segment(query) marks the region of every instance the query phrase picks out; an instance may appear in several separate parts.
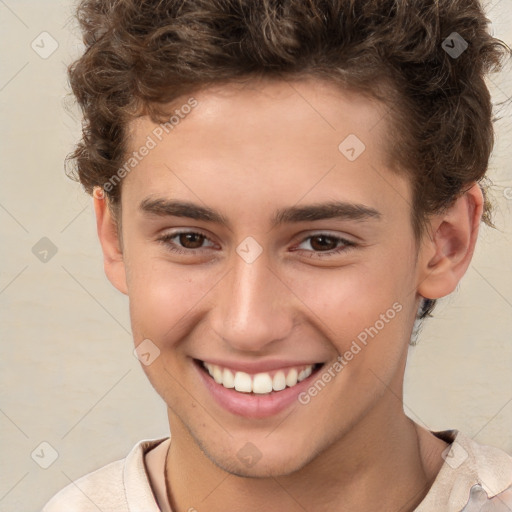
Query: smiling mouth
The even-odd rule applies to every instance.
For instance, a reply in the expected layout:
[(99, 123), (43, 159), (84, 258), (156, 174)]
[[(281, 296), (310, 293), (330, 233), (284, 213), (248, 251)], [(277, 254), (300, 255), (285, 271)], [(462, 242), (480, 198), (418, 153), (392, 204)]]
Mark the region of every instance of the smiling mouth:
[(208, 375), (218, 384), (224, 387), (244, 394), (265, 395), (277, 393), (287, 388), (292, 388), (312, 375), (318, 372), (325, 363), (319, 363), (287, 368), (254, 374), (250, 374), (242, 371), (236, 371), (199, 360), (193, 359), (199, 368)]

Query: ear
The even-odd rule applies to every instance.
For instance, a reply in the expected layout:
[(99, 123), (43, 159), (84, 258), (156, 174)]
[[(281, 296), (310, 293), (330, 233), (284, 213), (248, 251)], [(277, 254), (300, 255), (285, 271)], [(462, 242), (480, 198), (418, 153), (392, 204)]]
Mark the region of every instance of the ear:
[(453, 292), (469, 266), (474, 252), (483, 210), (484, 201), (482, 192), (478, 184), (474, 184), (467, 192), (457, 199), (453, 205), (443, 213), (433, 217), (430, 223), (429, 234), (424, 236), (419, 259), (420, 267), (418, 294), (425, 298), (434, 299), (441, 298)]
[(121, 245), (118, 234), (117, 224), (107, 203), (104, 192), (100, 187), (96, 187), (93, 194), (94, 206), (96, 217), (97, 231), (103, 253), (104, 265), (105, 274), (114, 287), (123, 293), (128, 294), (125, 265)]

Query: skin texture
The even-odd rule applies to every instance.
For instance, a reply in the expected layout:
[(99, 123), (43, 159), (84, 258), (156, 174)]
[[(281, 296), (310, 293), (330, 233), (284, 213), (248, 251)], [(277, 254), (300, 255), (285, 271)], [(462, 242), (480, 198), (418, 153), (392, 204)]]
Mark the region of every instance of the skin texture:
[[(449, 210), (430, 219), (430, 229), (417, 244), (411, 225), (412, 198), (409, 180), (387, 167), (382, 138), (387, 129), (383, 106), (361, 96), (312, 79), (293, 82), (252, 81), (244, 84), (218, 86), (196, 93), (197, 107), (132, 170), (122, 183), (121, 242), (113, 217), (100, 193), (95, 198), (98, 232), (104, 253), (105, 272), (115, 287), (128, 295), (135, 346), (148, 338), (159, 348), (160, 356), (143, 370), (167, 404), (172, 441), (167, 465), (173, 510), (288, 510), (413, 510), (425, 495), (440, 468), (445, 443), (411, 421), (403, 412), (402, 389), (408, 345), (420, 297), (439, 298), (452, 292), (470, 264), (482, 211), (482, 194), (475, 184)], [(397, 302), (402, 308), (308, 405), (295, 404), (271, 418), (249, 419), (234, 415), (213, 402), (191, 359), (228, 361), (288, 360), (333, 363), (361, 333)], [(335, 200), (361, 204), (379, 211), (380, 216), (363, 219), (326, 219), (271, 226), (272, 214), (279, 208), (316, 204)], [(219, 211), (229, 222), (229, 227), (214, 222), (144, 213), (139, 206), (146, 198), (189, 201)], [(131, 123), (131, 148), (136, 151), (157, 126), (144, 116)], [(338, 145), (350, 134), (356, 134), (367, 148), (353, 163), (338, 150)], [(189, 254), (174, 254), (160, 238), (185, 228), (206, 236), (191, 242), (177, 236), (171, 241)], [(240, 257), (235, 248), (250, 235), (264, 250), (250, 265)], [(249, 441), (262, 453), (260, 461), (248, 468), (236, 454)], [(317, 254), (342, 246), (329, 238), (324, 244), (313, 235), (339, 236), (357, 245), (322, 258)]]

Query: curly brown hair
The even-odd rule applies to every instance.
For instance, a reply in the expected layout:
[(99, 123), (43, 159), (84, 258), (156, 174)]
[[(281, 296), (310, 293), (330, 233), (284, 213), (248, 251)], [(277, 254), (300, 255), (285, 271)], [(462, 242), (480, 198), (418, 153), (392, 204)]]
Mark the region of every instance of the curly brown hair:
[[(74, 163), (80, 181), (88, 193), (108, 182), (123, 164), (127, 151), (127, 124), (138, 116), (147, 115), (159, 123), (171, 101), (211, 85), (259, 77), (283, 80), (314, 76), (381, 101), (388, 109), (385, 122), (389, 123), (387, 149), (392, 167), (410, 177), (413, 188), (412, 223), (418, 237), (429, 215), (443, 210), (475, 182), (482, 184), (494, 142), (493, 107), (485, 79), (485, 74), (501, 70), (504, 55), (510, 57), (510, 48), (487, 32), (489, 23), (478, 0), (98, 0), (81, 0), (77, 12), (86, 49), (83, 55), (69, 67), (70, 84), (84, 115), (82, 139), (67, 160)], [(121, 186), (105, 191), (110, 204), (119, 207)], [(484, 221), (492, 225), (489, 201), (485, 201)], [(426, 301), (421, 317), (432, 309), (433, 302)], [(462, 53), (449, 52), (456, 44)]]

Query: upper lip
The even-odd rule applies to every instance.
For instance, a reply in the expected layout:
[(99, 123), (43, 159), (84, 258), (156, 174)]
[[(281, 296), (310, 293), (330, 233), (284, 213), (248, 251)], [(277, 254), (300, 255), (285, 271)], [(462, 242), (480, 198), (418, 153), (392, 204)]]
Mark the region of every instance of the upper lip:
[(200, 358), (199, 361), (236, 371), (242, 371), (250, 374), (263, 373), (286, 368), (308, 366), (318, 364), (320, 361), (301, 361), (279, 360), (256, 361), (252, 362), (244, 361), (229, 361), (225, 360), (223, 361), (212, 359), (205, 360)]

